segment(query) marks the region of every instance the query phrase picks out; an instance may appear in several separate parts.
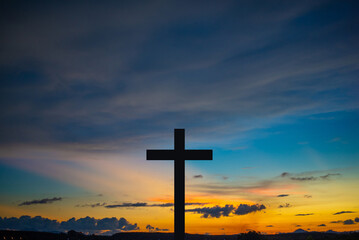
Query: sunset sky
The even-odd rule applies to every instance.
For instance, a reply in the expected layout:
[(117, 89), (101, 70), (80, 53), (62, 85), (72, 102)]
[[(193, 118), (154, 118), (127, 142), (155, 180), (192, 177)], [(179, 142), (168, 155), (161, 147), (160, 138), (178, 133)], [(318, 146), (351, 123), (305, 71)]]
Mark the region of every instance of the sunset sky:
[(110, 234), (121, 231), (173, 231), (173, 161), (146, 161), (146, 149), (173, 149), (173, 128), (186, 128), (186, 149), (213, 149), (213, 161), (186, 161), (186, 233), (233, 234), (254, 230), (267, 233), (292, 232), (299, 228), (309, 231), (359, 231), (359, 58), (359, 1), (72, 1), (15, 1), (0, 2), (0, 107), (0, 229), (14, 229), (48, 231), (67, 231), (73, 229), (87, 233)]

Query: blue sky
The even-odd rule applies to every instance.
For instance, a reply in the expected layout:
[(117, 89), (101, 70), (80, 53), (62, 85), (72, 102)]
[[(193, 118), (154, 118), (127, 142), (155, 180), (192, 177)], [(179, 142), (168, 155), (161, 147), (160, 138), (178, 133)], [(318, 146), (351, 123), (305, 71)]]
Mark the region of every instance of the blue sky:
[[(1, 37), (0, 42), (0, 104), (1, 108), (0, 127), (1, 205), (15, 207), (13, 212), (0, 212), (0, 216), (20, 215), (23, 210), (15, 205), (22, 201), (60, 196), (73, 201), (64, 207), (68, 211), (89, 194), (105, 194), (107, 202), (124, 201), (132, 202), (160, 198), (163, 191), (171, 192), (172, 163), (149, 163), (145, 161), (145, 150), (151, 148), (173, 148), (173, 128), (186, 128), (187, 148), (210, 148), (214, 150), (214, 160), (210, 162), (188, 162), (187, 173), (190, 194), (208, 190), (213, 183), (231, 186), (242, 183), (252, 186), (261, 181), (277, 181), (282, 172), (289, 172), (292, 177), (313, 176), (317, 179), (330, 173), (348, 186), (357, 181), (359, 149), (358, 134), (358, 80), (359, 64), (358, 41), (358, 5), (356, 1), (225, 1), (150, 1), (71, 2), (67, 3), (13, 1), (2, 3), (0, 14)], [(154, 192), (150, 194), (147, 177), (158, 176)], [(194, 180), (191, 175), (202, 174), (208, 187), (198, 187), (200, 179)], [(59, 218), (59, 212), (49, 209), (47, 217)], [(46, 208), (33, 210), (31, 214), (45, 215)], [(262, 197), (245, 196), (255, 202)], [(137, 222), (136, 214), (128, 213)], [(86, 216), (80, 211), (76, 216)], [(95, 211), (94, 216), (103, 216)], [(352, 208), (359, 207), (353, 203)]]

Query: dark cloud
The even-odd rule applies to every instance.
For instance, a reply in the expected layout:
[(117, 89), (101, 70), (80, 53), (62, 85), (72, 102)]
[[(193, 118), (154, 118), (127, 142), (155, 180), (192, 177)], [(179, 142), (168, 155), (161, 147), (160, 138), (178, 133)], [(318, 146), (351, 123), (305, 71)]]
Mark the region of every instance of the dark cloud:
[(288, 172), (283, 172), (281, 175), (281, 177), (286, 177), (290, 175)]
[(237, 207), (233, 213), (236, 215), (244, 215), (253, 212), (259, 211), (267, 208), (262, 204), (262, 205), (257, 204), (253, 205), (241, 204)]
[(229, 216), (230, 213), (234, 210), (234, 206), (232, 205), (227, 205), (223, 207), (218, 206), (210, 207), (199, 208), (191, 209), (187, 209), (184, 211), (188, 212), (192, 212), (200, 214), (202, 214), (202, 217), (205, 218), (212, 217), (219, 218), (222, 216)]
[(304, 214), (297, 214), (294, 216), (304, 216), (315, 215), (312, 213), (308, 213)]
[(278, 208), (286, 208), (291, 207), (293, 206), (288, 203), (284, 203), (286, 204), (280, 205), (279, 204)]
[(158, 232), (169, 231), (169, 229), (164, 229), (156, 227), (156, 228), (148, 224), (146, 227), (146, 229), (150, 232)]
[(273, 227), (273, 225), (268, 225), (265, 227)]
[(154, 227), (148, 224), (146, 227), (147, 230), (150, 231), (150, 232), (154, 230)]
[(325, 227), (327, 225), (323, 224), (319, 224), (321, 225), (318, 225), (318, 227)]
[(93, 207), (91, 208), (97, 207), (101, 207), (106, 205), (106, 203), (104, 202), (102, 203), (98, 203), (88, 204), (84, 204), (81, 205), (79, 204), (74, 207)]
[(277, 195), (277, 197), (286, 197), (290, 195), (288, 194), (279, 194), (281, 195)]
[(312, 198), (312, 195), (304, 195), (304, 198)]
[(349, 213), (356, 213), (353, 211), (343, 211), (339, 212), (333, 213), (333, 215), (337, 215)]
[(47, 198), (38, 200), (26, 201), (19, 204), (17, 205), (20, 206), (24, 206), (38, 204), (47, 204), (52, 203), (56, 201), (61, 201), (62, 199), (62, 197), (55, 197), (53, 198)]
[(80, 218), (78, 219), (72, 218), (66, 221), (59, 222), (59, 221), (41, 217), (41, 216), (32, 217), (28, 216), (22, 216), (19, 218), (14, 217), (10, 218), (0, 218), (0, 228), (3, 229), (15, 230), (38, 231), (46, 231), (50, 232), (57, 231), (67, 231), (71, 230), (80, 231), (86, 233), (99, 233), (105, 230), (118, 231), (123, 231), (138, 230), (139, 228), (136, 224), (132, 224), (128, 222), (125, 218), (116, 219), (115, 217), (111, 218), (107, 218), (97, 219), (90, 217)]
[(126, 208), (131, 207), (148, 207), (149, 205), (147, 203), (143, 202), (139, 202), (135, 203), (125, 203), (121, 204), (107, 205), (104, 207), (109, 208), (121, 208), (128, 207)]
[(351, 219), (348, 219), (342, 222), (344, 223), (342, 224), (347, 225), (351, 225), (356, 223)]
[(245, 215), (254, 212), (262, 210), (267, 208), (263, 205), (256, 204), (254, 205), (240, 204), (237, 208), (232, 205), (227, 205), (223, 207), (218, 206), (212, 207), (208, 207), (191, 209), (187, 209), (186, 212), (192, 212), (196, 213), (201, 214), (203, 218), (213, 217), (217, 218), (222, 217), (228, 217), (231, 213), (235, 215)]
[(203, 175), (194, 175), (193, 178), (203, 178)]

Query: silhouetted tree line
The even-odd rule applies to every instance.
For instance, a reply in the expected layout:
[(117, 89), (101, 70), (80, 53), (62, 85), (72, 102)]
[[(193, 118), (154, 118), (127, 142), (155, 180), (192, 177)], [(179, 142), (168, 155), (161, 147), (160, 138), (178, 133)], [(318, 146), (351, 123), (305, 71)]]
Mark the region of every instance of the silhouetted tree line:
[[(52, 233), (44, 232), (22, 231), (12, 231), (2, 230), (0, 233), (0, 240), (173, 240), (173, 233), (147, 233), (134, 232), (118, 233), (111, 236), (88, 235), (72, 230), (67, 233)], [(261, 233), (254, 231), (250, 231), (250, 232), (237, 235), (210, 235), (186, 234), (186, 240), (359, 240), (359, 232), (345, 233), (322, 233), (318, 232), (298, 233), (290, 233), (271, 235), (262, 235)]]

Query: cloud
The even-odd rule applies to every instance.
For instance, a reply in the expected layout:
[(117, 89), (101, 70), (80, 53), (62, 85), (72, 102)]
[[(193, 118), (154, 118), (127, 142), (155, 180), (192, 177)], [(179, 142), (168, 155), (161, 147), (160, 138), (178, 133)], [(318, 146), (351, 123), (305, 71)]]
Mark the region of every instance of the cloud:
[[(331, 42), (319, 41), (308, 45), (287, 38), (293, 27), (283, 28), (316, 5), (311, 3), (294, 3), (283, 6), (283, 10), (273, 6), (264, 13), (248, 1), (243, 8), (228, 3), (208, 6), (199, 4), (179, 6), (175, 3), (158, 4), (153, 2), (146, 4), (129, 4), (125, 6), (96, 4), (76, 5), (56, 4), (39, 8), (36, 3), (16, 12), (13, 3), (7, 3), (1, 12), (5, 19), (15, 17), (18, 22), (4, 21), (0, 24), (6, 37), (2, 38), (3, 51), (0, 58), (1, 76), (6, 84), (1, 93), (3, 105), (8, 109), (1, 120), (2, 132), (1, 140), (19, 143), (55, 141), (60, 140), (65, 142), (108, 141), (115, 139), (127, 139), (133, 135), (141, 137), (158, 130), (155, 126), (161, 123), (165, 126), (180, 122), (207, 122), (203, 128), (211, 129), (219, 123), (225, 121), (228, 128), (235, 131), (223, 131), (237, 136), (241, 125), (246, 124), (245, 129), (260, 128), (269, 118), (274, 119), (304, 112), (316, 113), (331, 109), (348, 109), (351, 105), (350, 94), (345, 95), (347, 101), (338, 102), (335, 94), (329, 94), (325, 99), (315, 97), (321, 92), (336, 89), (350, 90), (352, 82), (350, 77), (341, 72), (342, 81), (322, 76), (337, 69), (348, 68), (346, 73), (355, 71), (353, 47), (341, 38), (335, 39), (346, 48), (335, 58), (331, 57), (335, 49)], [(233, 9), (252, 9), (251, 13), (241, 12), (241, 22), (237, 15), (231, 15)], [(285, 41), (283, 45), (273, 47), (270, 51), (266, 48), (278, 40)], [(202, 18), (200, 26), (188, 26), (187, 23)], [(31, 29), (38, 34), (29, 38), (23, 29)], [(224, 44), (239, 36), (247, 36), (234, 44)], [(132, 128), (135, 121), (146, 122), (145, 127)], [(139, 147), (136, 141), (121, 147)], [(207, 19), (217, 19), (215, 29)], [(53, 21), (41, 21), (51, 14)], [(331, 31), (333, 37), (338, 30), (334, 26)], [(310, 59), (306, 57), (314, 51), (316, 55)], [(298, 34), (303, 35), (313, 30), (308, 29)], [(67, 127), (75, 131), (63, 131), (62, 127)], [(167, 121), (162, 121), (165, 113), (172, 113), (167, 115)], [(249, 123), (252, 117), (261, 121)], [(90, 16), (95, 16), (102, 21), (94, 21)], [(152, 40), (154, 31), (159, 41)], [(130, 28), (138, 31), (125, 34)], [(199, 39), (207, 41), (189, 41), (189, 39)], [(23, 94), (33, 89), (34, 94)], [(261, 16), (259, 22), (252, 16)], [(36, 121), (31, 121), (31, 116), (36, 116)], [(128, 133), (122, 129), (134, 129)], [(355, 33), (347, 32), (349, 38)], [(19, 128), (18, 135), (12, 133)], [(76, 19), (90, 19), (82, 22)], [(297, 94), (288, 94), (294, 90)], [(219, 77), (223, 80), (218, 84)], [(69, 21), (72, 27), (68, 28)]]
[(220, 218), (222, 216), (229, 216), (230, 213), (234, 210), (234, 206), (232, 205), (227, 205), (223, 207), (218, 206), (210, 207), (199, 208), (191, 209), (187, 209), (184, 211), (188, 212), (192, 212), (200, 214), (204, 214), (201, 216), (204, 218), (212, 217), (216, 218)]
[(279, 194), (281, 195), (277, 195), (277, 197), (286, 197), (290, 195), (288, 194)]
[(339, 220), (337, 221), (332, 221), (329, 223), (342, 223), (344, 221)]
[(62, 197), (55, 197), (53, 198), (47, 198), (38, 200), (26, 201), (19, 204), (17, 205), (19, 206), (23, 206), (39, 204), (48, 204), (52, 203), (56, 201), (61, 201), (62, 199)]
[(67, 231), (71, 230), (80, 231), (86, 233), (99, 233), (105, 230), (128, 231), (134, 230), (138, 230), (139, 228), (136, 223), (134, 224), (129, 223), (125, 218), (116, 219), (115, 217), (109, 218), (96, 219), (91, 217), (79, 218), (80, 219), (72, 218), (68, 220), (60, 222), (56, 220), (53, 220), (39, 216), (34, 217), (26, 216), (22, 216), (19, 218), (14, 217), (10, 218), (0, 218), (0, 228), (3, 229), (15, 230), (38, 231), (46, 231), (50, 232), (55, 231)]
[(237, 208), (233, 213), (236, 215), (244, 215), (253, 212), (259, 211), (267, 208), (262, 204), (263, 205), (256, 204), (254, 205), (240, 204)]
[(288, 203), (284, 203), (286, 204), (280, 205), (279, 204), (278, 208), (288, 208), (293, 206)]
[(325, 227), (327, 225), (323, 224), (319, 224), (321, 225), (318, 225), (318, 227)]
[(169, 231), (169, 229), (165, 228), (161, 228), (163, 229), (156, 227), (155, 230), (158, 231), (162, 231), (160, 232), (165, 231)]
[(203, 175), (194, 175), (193, 178), (203, 178)]
[(343, 211), (339, 212), (333, 213), (333, 215), (337, 215), (349, 213), (356, 213), (353, 211)]
[(312, 198), (312, 195), (304, 195), (304, 198)]
[(308, 181), (314, 180), (318, 179), (312, 176), (310, 177), (292, 177), (289, 179), (296, 181)]
[(314, 215), (314, 213), (308, 213), (304, 214), (297, 214), (294, 216), (305, 216)]
[(164, 229), (156, 227), (156, 228), (148, 224), (146, 227), (146, 229), (150, 232), (158, 232), (169, 231), (169, 229)]
[(312, 176), (308, 177), (291, 177), (291, 180), (298, 181), (310, 181), (317, 180), (318, 178), (327, 180), (332, 176), (337, 176), (342, 175), (338, 173), (332, 174), (331, 175), (330, 173), (325, 175), (317, 177)]
[(146, 227), (146, 229), (150, 232), (154, 230), (154, 227), (148, 224)]
[(355, 222), (359, 222), (359, 218), (357, 218), (359, 217), (355, 218), (354, 222), (355, 220)]
[(342, 224), (347, 225), (351, 225), (356, 223), (351, 219), (348, 219), (342, 222), (344, 223)]
[(254, 212), (262, 210), (267, 208), (262, 204), (262, 205), (257, 204), (251, 205), (244, 204), (240, 204), (237, 208), (232, 205), (227, 205), (223, 207), (218, 206), (210, 207), (199, 208), (191, 209), (187, 209), (186, 212), (192, 212), (196, 213), (201, 214), (203, 218), (213, 217), (217, 218), (224, 217), (228, 217), (231, 213), (235, 215), (245, 215)]
[(144, 202), (138, 202), (136, 203), (127, 203), (119, 204), (107, 205), (104, 207), (109, 208), (121, 208), (128, 207), (126, 208), (133, 207), (147, 207), (151, 206)]
[[(105, 208), (128, 208), (145, 207), (172, 207), (175, 205), (172, 203), (154, 204), (149, 204), (145, 202), (138, 202), (136, 203), (127, 203), (108, 205), (104, 205)], [(207, 203), (192, 202), (194, 203), (185, 203), (186, 206), (199, 205), (204, 205)]]
[(107, 204), (104, 202), (102, 203), (98, 203), (88, 204), (84, 204), (81, 205), (79, 204), (74, 207), (92, 207), (92, 208), (105, 206)]
[(331, 174), (330, 173), (323, 176), (320, 176), (321, 179), (329, 179), (329, 177), (334, 176), (339, 176), (342, 174), (338, 173)]
[[(308, 176), (300, 177), (302, 176), (294, 177), (289, 178), (294, 181), (314, 181), (320, 179), (327, 180), (331, 178), (329, 177), (336, 176), (342, 175), (339, 173), (328, 173), (328, 174), (321, 176)], [(291, 175), (293, 175), (287, 172), (285, 172), (281, 174), (281, 177), (286, 177)], [(298, 175), (302, 175), (304, 174), (300, 174)]]

